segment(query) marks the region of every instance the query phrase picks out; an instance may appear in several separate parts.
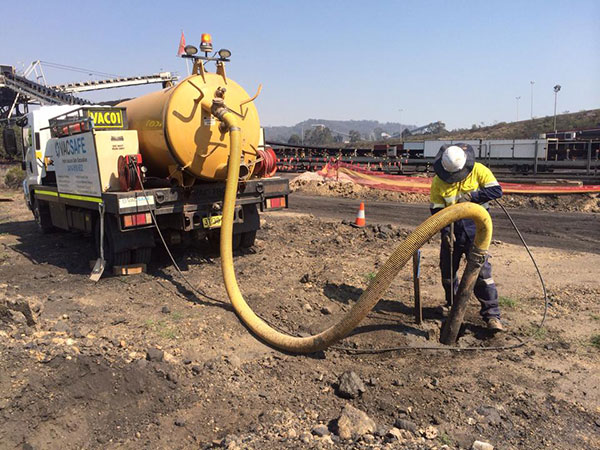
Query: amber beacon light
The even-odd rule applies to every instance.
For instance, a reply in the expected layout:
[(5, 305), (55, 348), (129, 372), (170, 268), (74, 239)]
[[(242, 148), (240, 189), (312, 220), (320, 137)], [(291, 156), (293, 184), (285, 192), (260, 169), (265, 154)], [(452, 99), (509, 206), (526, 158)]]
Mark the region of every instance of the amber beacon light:
[(206, 52), (210, 52), (213, 50), (212, 43), (212, 39), (211, 35), (207, 33), (203, 33), (201, 36), (201, 46), (200, 44), (201, 51)]

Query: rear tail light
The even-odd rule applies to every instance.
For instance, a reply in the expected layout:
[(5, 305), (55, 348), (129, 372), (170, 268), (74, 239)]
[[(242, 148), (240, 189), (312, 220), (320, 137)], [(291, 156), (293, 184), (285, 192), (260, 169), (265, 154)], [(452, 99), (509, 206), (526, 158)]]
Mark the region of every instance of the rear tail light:
[(265, 200), (265, 208), (267, 209), (286, 208), (286, 197), (284, 196), (282, 197), (269, 198)]
[(152, 223), (152, 218), (151, 213), (147, 212), (147, 213), (132, 214), (124, 215), (122, 216), (123, 228), (127, 228), (145, 225)]

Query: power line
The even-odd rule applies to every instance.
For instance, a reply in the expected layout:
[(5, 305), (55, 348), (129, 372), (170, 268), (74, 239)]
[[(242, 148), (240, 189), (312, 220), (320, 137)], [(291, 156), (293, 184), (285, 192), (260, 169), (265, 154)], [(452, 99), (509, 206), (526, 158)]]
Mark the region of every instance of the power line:
[(119, 78), (123, 76), (117, 74), (107, 73), (90, 69), (82, 68), (56, 63), (45, 61), (39, 61), (49, 67), (63, 70), (67, 70), (81, 73), (112, 77)]

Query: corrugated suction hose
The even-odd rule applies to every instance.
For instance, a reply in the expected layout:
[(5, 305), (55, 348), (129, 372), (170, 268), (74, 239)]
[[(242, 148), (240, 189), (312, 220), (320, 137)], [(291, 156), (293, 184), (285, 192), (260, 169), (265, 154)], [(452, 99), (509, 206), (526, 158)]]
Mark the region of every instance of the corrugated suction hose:
[(236, 116), (230, 112), (226, 112), (218, 117), (226, 124), (230, 134), (231, 145), (223, 209), (220, 245), (221, 265), (225, 286), (235, 312), (251, 331), (268, 344), (285, 351), (297, 353), (309, 353), (324, 349), (348, 335), (365, 317), (385, 293), (401, 269), (412, 257), (413, 253), (444, 227), (457, 220), (464, 219), (472, 219), (476, 225), (476, 233), (474, 247), (480, 254), (485, 254), (489, 247), (492, 234), (492, 222), (488, 212), (482, 206), (472, 203), (462, 203), (446, 208), (429, 218), (420, 225), (398, 246), (354, 305), (339, 322), (318, 334), (308, 337), (294, 337), (275, 330), (254, 313), (243, 298), (236, 279), (233, 262), (232, 244), (233, 220), (238, 187), (239, 165), (231, 162), (241, 161), (240, 134)]

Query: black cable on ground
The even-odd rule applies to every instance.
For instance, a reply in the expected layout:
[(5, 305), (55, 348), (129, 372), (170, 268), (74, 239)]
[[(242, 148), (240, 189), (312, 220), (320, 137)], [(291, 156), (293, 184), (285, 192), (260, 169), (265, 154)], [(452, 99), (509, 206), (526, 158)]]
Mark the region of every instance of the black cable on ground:
[(544, 300), (544, 310), (542, 319), (538, 326), (538, 330), (542, 328), (545, 322), (549, 305), (546, 286), (543, 277), (535, 259), (531, 252), (530, 248), (526, 243), (520, 231), (516, 225), (514, 221), (508, 212), (502, 204), (495, 198), (495, 203), (501, 208), (509, 220), (524, 246), (537, 272), (543, 290)]
[(227, 302), (211, 297), (195, 287), (183, 273), (174, 258), (159, 227), (154, 213), (154, 209), (150, 206), (149, 198), (146, 192), (139, 172), (136, 167), (134, 171), (139, 181), (141, 189), (152, 217), (155, 228), (168, 255), (173, 265), (181, 277), (193, 292), (200, 296), (211, 301), (224, 304)]

